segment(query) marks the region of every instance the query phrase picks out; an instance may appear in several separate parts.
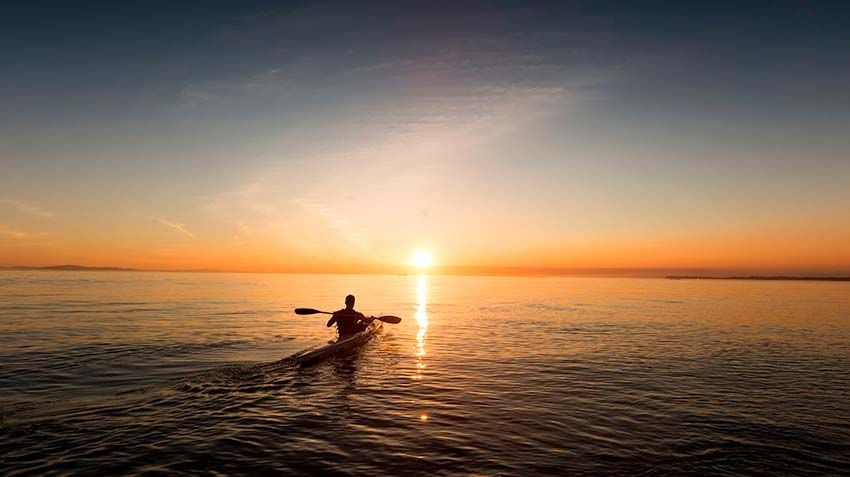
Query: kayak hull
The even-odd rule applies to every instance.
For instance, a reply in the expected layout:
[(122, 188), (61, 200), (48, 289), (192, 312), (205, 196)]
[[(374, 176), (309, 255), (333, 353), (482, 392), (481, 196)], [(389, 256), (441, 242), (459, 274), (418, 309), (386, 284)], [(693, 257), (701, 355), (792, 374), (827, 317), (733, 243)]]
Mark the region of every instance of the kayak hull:
[(299, 365), (314, 363), (334, 355), (346, 353), (363, 345), (382, 327), (382, 322), (378, 320), (374, 320), (365, 330), (330, 342), (304, 351), (297, 354), (294, 358)]

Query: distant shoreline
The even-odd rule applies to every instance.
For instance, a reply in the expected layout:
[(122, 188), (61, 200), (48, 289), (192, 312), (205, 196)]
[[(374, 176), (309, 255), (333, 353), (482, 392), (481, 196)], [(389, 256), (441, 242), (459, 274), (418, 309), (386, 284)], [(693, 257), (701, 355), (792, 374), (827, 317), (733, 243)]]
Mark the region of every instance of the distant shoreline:
[(48, 271), (144, 271), (139, 269), (116, 267), (97, 267), (73, 265), (58, 265), (56, 266), (44, 266), (40, 267), (36, 266), (8, 266), (0, 267), (0, 270), (10, 270), (33, 271), (37, 271), (41, 270)]
[(672, 275), (664, 277), (667, 279), (674, 280), (747, 280), (770, 281), (850, 281), (850, 277), (813, 277), (791, 276), (737, 276), (723, 277), (701, 276), (682, 276)]
[(216, 270), (200, 269), (144, 269), (120, 267), (103, 267), (72, 265), (59, 265), (55, 266), (0, 266), (0, 271), (72, 271), (95, 272), (163, 272), (186, 273), (242, 273), (240, 272), (232, 272)]
[(204, 272), (216, 273), (220, 271), (217, 270), (210, 270), (200, 269), (196, 270), (190, 269), (186, 270), (176, 269), (143, 269), (119, 267), (101, 267), (73, 265), (60, 265), (56, 266), (0, 266), (0, 271), (57, 271), (112, 272)]

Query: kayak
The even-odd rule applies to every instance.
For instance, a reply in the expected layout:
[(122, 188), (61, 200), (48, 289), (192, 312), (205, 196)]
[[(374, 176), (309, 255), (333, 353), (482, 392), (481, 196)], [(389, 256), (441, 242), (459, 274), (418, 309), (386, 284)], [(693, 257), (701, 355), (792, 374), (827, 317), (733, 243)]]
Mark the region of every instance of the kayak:
[(368, 341), (382, 326), (382, 322), (378, 320), (373, 320), (365, 330), (349, 335), (340, 338), (322, 345), (306, 350), (295, 355), (294, 358), (299, 365), (311, 363), (321, 360), (333, 355), (350, 351), (360, 346)]

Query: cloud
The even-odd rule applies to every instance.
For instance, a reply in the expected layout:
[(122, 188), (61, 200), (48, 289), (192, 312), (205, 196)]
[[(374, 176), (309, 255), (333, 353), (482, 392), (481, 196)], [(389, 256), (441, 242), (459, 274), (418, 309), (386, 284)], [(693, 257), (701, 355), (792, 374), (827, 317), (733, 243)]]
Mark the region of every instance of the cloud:
[(191, 85), (182, 89), (178, 94), (178, 100), (177, 105), (174, 109), (175, 111), (182, 112), (191, 111), (210, 101), (217, 99), (218, 97), (214, 92), (202, 86)]
[(187, 230), (185, 224), (179, 223), (169, 220), (165, 218), (154, 218), (157, 222), (164, 226), (175, 230), (191, 238), (195, 238), (195, 236), (191, 231)]
[[(358, 106), (388, 98), (390, 103), (398, 105), (409, 99), (427, 101), (436, 96), (450, 104), (456, 99), (471, 100), (467, 95), (477, 95), (481, 108), (501, 89), (570, 90), (572, 94), (589, 91), (617, 76), (628, 56), (620, 52), (622, 44), (605, 22), (554, 21), (548, 7), (511, 9), (444, 5), (437, 9), (405, 6), (383, 7), (384, 15), (375, 16), (371, 9), (339, 4), (322, 4), (262, 11), (235, 19), (222, 33), (215, 48), (225, 58), (232, 56), (232, 61), (223, 61), (218, 77), (185, 85), (178, 95), (178, 111), (190, 111), (209, 104), (236, 101), (255, 94), (266, 99), (265, 105), (306, 112), (327, 108), (345, 109), (354, 97)], [(482, 98), (481, 91), (467, 91), (472, 85), (490, 89), (492, 94)], [(246, 48), (253, 54), (244, 58)]]
[(262, 94), (272, 92), (280, 93), (280, 88), (288, 84), (280, 68), (272, 68), (260, 73), (239, 77), (202, 82), (187, 85), (179, 91), (177, 104), (173, 109), (178, 112), (190, 112), (208, 104), (222, 102), (234, 98), (257, 94)]
[(356, 229), (348, 218), (329, 205), (314, 199), (302, 198), (294, 198), (291, 202), (296, 205), (309, 214), (318, 217), (324, 224), (328, 228), (337, 232), (340, 236), (353, 245), (357, 247), (362, 251), (366, 251), (368, 247), (364, 238)]
[(0, 225), (0, 235), (11, 238), (17, 240), (24, 240), (32, 238), (33, 234)]
[[(307, 250), (313, 246), (299, 243), (301, 234), (287, 234), (302, 218), (325, 228), (326, 237), (318, 240), (328, 247), (344, 244), (366, 257), (386, 255), (384, 244), (402, 242), (422, 228), (423, 219), (418, 208), (407, 210), (397, 204), (433, 203), (436, 199), (428, 197), (434, 187), (439, 187), (445, 176), (458, 173), (458, 163), (475, 156), (466, 153), (573, 101), (571, 91), (555, 86), (527, 86), (519, 84), (455, 84), (448, 88), (425, 87), (398, 103), (370, 97), (354, 108), (359, 121), (327, 123), (317, 131), (328, 137), (344, 138), (298, 149), (295, 155), (287, 148), (313, 133), (297, 130), (283, 134), (281, 151), (256, 159), (260, 166), (251, 181), (239, 188), (205, 197), (204, 211), (230, 224), (237, 232), (237, 240), (245, 238), (242, 228), (248, 225), (256, 236), (275, 237), (276, 243), (291, 243)], [(369, 204), (382, 201), (390, 203), (379, 221)], [(386, 75), (408, 76), (404, 64), (398, 72), (391, 65), (384, 65)], [(376, 227), (384, 231), (377, 239), (366, 232)], [(310, 181), (298, 181), (294, 177), (306, 177)], [(345, 183), (341, 194), (340, 181), (343, 176)]]
[[(438, 226), (441, 207), (448, 207), (439, 191), (490, 158), (494, 143), (528, 126), (569, 111), (618, 75), (616, 65), (595, 54), (618, 44), (608, 36), (592, 32), (529, 31), (491, 16), (484, 28), (468, 28), (475, 22), (457, 21), (444, 33), (442, 14), (437, 29), (400, 29), (396, 23), (380, 21), (379, 29), (350, 28), (361, 9), (325, 6), (273, 11), (242, 19), (221, 39), (224, 55), (231, 45), (251, 46), (251, 64), (236, 62), (222, 68), (217, 79), (188, 85), (181, 91), (181, 107), (185, 112), (204, 107), (233, 106), (234, 114), (259, 108), (263, 111), (263, 128), (276, 134), (261, 153), (245, 161), (256, 169), (245, 186), (206, 196), (204, 210), (233, 228), (238, 241), (246, 236), (242, 228), (248, 225), (254, 237), (280, 244), (321, 243), (324, 250), (343, 245), (363, 256), (383, 257), (390, 247)], [(322, 234), (302, 234), (301, 220), (318, 227)], [(429, 221), (419, 211), (428, 206)], [(373, 204), (387, 204), (376, 211)]]
[(8, 206), (22, 213), (37, 217), (48, 218), (55, 216), (52, 212), (20, 200), (8, 198), (0, 198), (0, 205)]
[(0, 224), (0, 237), (4, 237), (12, 239), (16, 245), (21, 246), (46, 245), (50, 245), (49, 242), (45, 242), (44, 239), (48, 234), (44, 232), (34, 233), (24, 231)]

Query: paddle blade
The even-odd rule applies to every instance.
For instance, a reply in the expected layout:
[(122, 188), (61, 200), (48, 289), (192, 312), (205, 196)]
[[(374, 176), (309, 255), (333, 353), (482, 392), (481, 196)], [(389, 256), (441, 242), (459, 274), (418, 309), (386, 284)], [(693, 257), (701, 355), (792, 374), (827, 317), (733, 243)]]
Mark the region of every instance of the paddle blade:
[(401, 322), (401, 318), (396, 316), (388, 315), (386, 316), (382, 316), (376, 317), (377, 320), (392, 324), (397, 324)]
[(315, 309), (309, 308), (296, 308), (295, 307), (294, 312), (299, 315), (308, 315), (322, 313), (324, 312)]

